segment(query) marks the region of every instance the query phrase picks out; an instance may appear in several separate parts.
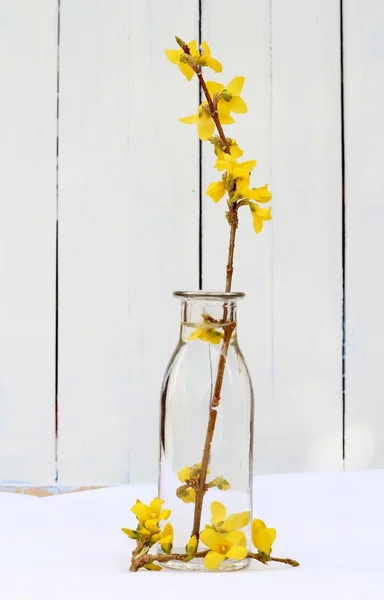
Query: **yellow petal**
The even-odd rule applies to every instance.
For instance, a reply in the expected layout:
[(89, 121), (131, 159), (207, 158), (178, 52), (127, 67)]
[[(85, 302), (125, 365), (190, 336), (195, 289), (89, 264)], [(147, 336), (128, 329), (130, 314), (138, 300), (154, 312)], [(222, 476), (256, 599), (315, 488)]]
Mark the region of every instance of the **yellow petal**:
[(269, 202), (272, 198), (272, 193), (271, 191), (267, 189), (267, 185), (263, 186), (255, 189), (258, 195), (258, 197), (257, 201), (262, 203)]
[(225, 555), (219, 553), (215, 551), (211, 551), (206, 554), (204, 561), (204, 564), (205, 568), (209, 570), (213, 570), (217, 568), (219, 564), (225, 560)]
[(194, 503), (196, 498), (196, 491), (190, 488), (186, 490), (181, 497), (181, 498), (184, 503)]
[(215, 164), (216, 167), (218, 171), (228, 170), (230, 173), (232, 169), (232, 164), (227, 160), (217, 160)]
[(219, 534), (213, 529), (208, 529), (208, 528), (203, 530), (200, 534), (200, 539), (206, 546), (212, 550), (217, 551), (219, 547), (221, 542), (221, 538)]
[(145, 522), (145, 526), (148, 531), (153, 532), (157, 532), (159, 528), (158, 527), (158, 523), (157, 519), (150, 519)]
[(135, 515), (142, 524), (150, 518), (150, 512), (151, 512), (148, 506), (140, 502), (137, 502), (131, 509), (131, 510)]
[(171, 510), (170, 509), (166, 509), (162, 511), (159, 516), (159, 520), (167, 520), (171, 514)]
[(266, 524), (260, 519), (254, 519), (252, 522), (252, 532), (260, 527), (265, 528), (266, 528)]
[(203, 41), (200, 46), (201, 46), (202, 50), (203, 50), (202, 55), (204, 55), (204, 58), (208, 59), (211, 55), (210, 48), (207, 42), (205, 41)]
[(151, 536), (151, 542), (154, 543), (158, 542), (161, 539), (162, 535), (161, 533), (156, 533)]
[(249, 172), (243, 168), (237, 167), (236, 166), (233, 170), (233, 176), (236, 178), (245, 178), (248, 176)]
[(218, 114), (221, 123), (225, 125), (233, 124), (235, 121), (230, 115), (219, 112), (219, 116)]
[(247, 550), (248, 549), (243, 546), (236, 546), (229, 549), (226, 554), (226, 557), (235, 560), (241, 560), (247, 556)]
[(223, 181), (218, 181), (216, 182), (212, 182), (208, 187), (206, 191), (206, 194), (211, 197), (211, 198), (216, 204), (225, 194), (225, 186)]
[(206, 342), (213, 344), (219, 344), (222, 338), (223, 338), (223, 334), (216, 330), (210, 329), (206, 329), (200, 336), (200, 340)]
[[(185, 467), (178, 472), (178, 476), (179, 480), (183, 483), (185, 483), (186, 479), (190, 480), (190, 467)], [(195, 339), (197, 338), (192, 338)], [(192, 335), (194, 335), (193, 333)]]
[(122, 528), (123, 533), (124, 533), (129, 537), (132, 539), (137, 539), (138, 535), (137, 532), (127, 528)]
[(263, 220), (258, 216), (256, 212), (254, 212), (252, 213), (253, 221), (253, 227), (256, 234), (260, 233), (262, 231), (263, 225)]
[(230, 531), (240, 529), (244, 527), (248, 524), (250, 520), (250, 516), (251, 516), (249, 511), (243, 511), (245, 512), (236, 513), (228, 517), (224, 522), (223, 527), (226, 531)]
[(197, 128), (199, 137), (202, 141), (206, 141), (213, 136), (215, 128), (215, 124), (212, 118), (204, 112), (203, 113), (198, 120), (197, 124)]
[(149, 538), (151, 536), (151, 532), (147, 529), (144, 526), (140, 525), (137, 530), (139, 534), (145, 538)]
[(153, 571), (158, 571), (162, 570), (162, 567), (153, 563), (145, 563), (144, 566), (145, 569)]
[(168, 541), (172, 542), (173, 540), (173, 528), (171, 524), (169, 523), (167, 523), (164, 528), (163, 531), (163, 538), (169, 538)]
[(174, 64), (179, 64), (179, 62), (182, 51), (176, 50), (165, 50), (165, 53), (169, 61)]
[(155, 513), (158, 517), (161, 511), (161, 508), (164, 502), (164, 500), (161, 500), (161, 499), (157, 497), (153, 499), (149, 506), (150, 510), (150, 512)]
[(261, 217), (264, 220), (270, 220), (272, 219), (271, 212), (271, 208), (261, 208), (261, 207), (256, 205), (256, 212), (260, 218)]
[(196, 115), (186, 116), (188, 117), (179, 118), (179, 122), (180, 121), (186, 124), (193, 124), (197, 123), (198, 119), (199, 119), (198, 114), (194, 114)]
[(192, 56), (198, 53), (196, 41), (194, 39), (187, 44), (190, 50)]
[(211, 96), (212, 96), (216, 93), (219, 93), (224, 89), (224, 85), (223, 84), (211, 81), (208, 81), (207, 83), (206, 81), (206, 85)]
[(221, 503), (217, 501), (213, 501), (210, 506), (211, 516), (211, 523), (214, 525), (225, 520), (226, 514), (226, 510), (225, 506)]
[(243, 161), (239, 163), (238, 164), (239, 167), (247, 171), (248, 173), (254, 169), (257, 163), (257, 161), (255, 160), (250, 160), (248, 161)]
[(233, 78), (230, 83), (226, 86), (227, 91), (233, 96), (235, 95), (239, 95), (241, 93), (245, 80), (246, 79), (242, 76), (238, 76), (234, 78)]
[(276, 529), (272, 528), (260, 527), (252, 528), (252, 539), (253, 543), (258, 550), (268, 556), (270, 555), (272, 547), (276, 537)]
[(217, 60), (213, 58), (209, 58), (206, 62), (207, 66), (209, 67), (216, 72), (222, 72), (222, 67), (221, 63)]
[(223, 534), (222, 534), (224, 540), (229, 542), (234, 546), (246, 546), (247, 544), (247, 540), (245, 534), (241, 531), (236, 530)]
[(161, 540), (159, 543), (164, 553), (169, 554), (171, 553), (172, 549), (172, 543), (168, 541), (164, 540)]
[(230, 147), (230, 153), (234, 158), (238, 158), (242, 156), (243, 154), (243, 150), (241, 150), (237, 144), (232, 144)]
[[(193, 332), (191, 334), (187, 339), (190, 341), (192, 341), (198, 339), (204, 333), (204, 329), (200, 328), (198, 328)], [(189, 480), (189, 475), (188, 478)]]
[(234, 96), (230, 102), (230, 110), (238, 114), (242, 114), (247, 112), (248, 110), (247, 104), (245, 102), (240, 96)]
[(191, 66), (185, 63), (180, 62), (178, 66), (179, 66), (179, 68), (183, 74), (187, 79), (189, 81), (193, 78), (194, 74), (194, 72)]

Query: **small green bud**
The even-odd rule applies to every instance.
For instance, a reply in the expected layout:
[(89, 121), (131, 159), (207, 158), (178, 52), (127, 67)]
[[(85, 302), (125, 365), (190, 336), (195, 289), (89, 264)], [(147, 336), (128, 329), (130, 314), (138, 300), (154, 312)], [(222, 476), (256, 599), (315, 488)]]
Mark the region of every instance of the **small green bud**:
[(182, 40), (182, 39), (177, 36), (175, 36), (175, 39), (178, 45), (183, 49), (188, 45)]

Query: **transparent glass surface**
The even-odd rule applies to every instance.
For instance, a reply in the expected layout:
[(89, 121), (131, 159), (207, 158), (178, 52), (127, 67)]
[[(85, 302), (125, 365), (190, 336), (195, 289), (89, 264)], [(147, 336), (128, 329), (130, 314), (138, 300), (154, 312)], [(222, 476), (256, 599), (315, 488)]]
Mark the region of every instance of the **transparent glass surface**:
[[(170, 521), (174, 528), (173, 552), (184, 553), (193, 528), (195, 505), (192, 488), (187, 489), (187, 502), (177, 496), (184, 493), (186, 469), (201, 463), (207, 434), (207, 428), (221, 356), (223, 352), (223, 337), (227, 326), (233, 329), (229, 342), (209, 461), (209, 472), (206, 479), (208, 485), (216, 480), (224, 490), (213, 484), (204, 495), (200, 532), (207, 525), (212, 525), (210, 506), (213, 501), (218, 501), (226, 507), (227, 515), (248, 511), (250, 515), (249, 523), (240, 530), (246, 535), (249, 551), (251, 547), (252, 485), (253, 394), (249, 373), (237, 339), (237, 301), (243, 294), (216, 294), (175, 292), (181, 298), (181, 321), (179, 341), (166, 370), (161, 393), (159, 496), (165, 501), (164, 507), (172, 509)], [(189, 570), (204, 570), (204, 558), (197, 558), (187, 564), (175, 561), (167, 563), (168, 567)], [(242, 568), (249, 563), (249, 558), (238, 561), (227, 559), (219, 565), (218, 570), (233, 570)], [(198, 551), (208, 550), (206, 546), (200, 542)]]

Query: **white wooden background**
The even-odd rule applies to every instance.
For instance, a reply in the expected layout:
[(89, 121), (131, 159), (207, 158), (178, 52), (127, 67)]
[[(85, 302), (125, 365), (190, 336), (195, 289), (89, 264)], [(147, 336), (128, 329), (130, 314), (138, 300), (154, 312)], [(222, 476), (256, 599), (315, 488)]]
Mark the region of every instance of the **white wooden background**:
[[(0, 480), (36, 483), (99, 484), (151, 481), (156, 478), (159, 393), (163, 372), (178, 335), (179, 306), (170, 293), (175, 289), (211, 289), (223, 288), (227, 225), (221, 207), (203, 195), (200, 214), (200, 192), (214, 176), (211, 149), (203, 145), (201, 182), (199, 145), (193, 128), (182, 125), (176, 118), (194, 112), (198, 101), (197, 82), (188, 83), (166, 59), (162, 50), (174, 47), (173, 36), (208, 40), (216, 57), (224, 63), (224, 74), (210, 76), (225, 83), (238, 74), (246, 76), (244, 95), (250, 110), (230, 131), (250, 158), (258, 158), (258, 184), (269, 182), (274, 193), (273, 220), (257, 238), (246, 213), (241, 220), (233, 287), (248, 294), (239, 309), (240, 341), (251, 368), (256, 395), (256, 472), (275, 472), (384, 467), (384, 382), (381, 371), (384, 324), (383, 248), (384, 8), (383, 0), (200, 0), (60, 0), (0, 0), (0, 115), (1, 147), (0, 204)], [(199, 267), (200, 234), (202, 242), (202, 273)]]

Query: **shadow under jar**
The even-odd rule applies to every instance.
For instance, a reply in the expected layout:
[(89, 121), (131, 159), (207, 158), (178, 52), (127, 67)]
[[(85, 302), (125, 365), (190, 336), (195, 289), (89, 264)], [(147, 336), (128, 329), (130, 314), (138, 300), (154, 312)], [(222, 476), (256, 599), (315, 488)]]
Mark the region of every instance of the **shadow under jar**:
[[(253, 415), (254, 407), (252, 386), (248, 370), (237, 341), (237, 301), (243, 297), (244, 293), (176, 292), (173, 295), (181, 299), (181, 324), (179, 341), (166, 370), (161, 395), (159, 485), (159, 497), (165, 501), (164, 506), (172, 510), (170, 521), (174, 527), (173, 553), (186, 553), (185, 547), (192, 534), (202, 534), (197, 551), (204, 554), (211, 551), (210, 561), (217, 564), (217, 570), (228, 571), (244, 568), (250, 561), (246, 556), (234, 560), (245, 553), (244, 547), (251, 549)], [(163, 566), (184, 570), (205, 570), (205, 557), (201, 556), (186, 562), (172, 560)], [(201, 533), (207, 528), (209, 533)]]

